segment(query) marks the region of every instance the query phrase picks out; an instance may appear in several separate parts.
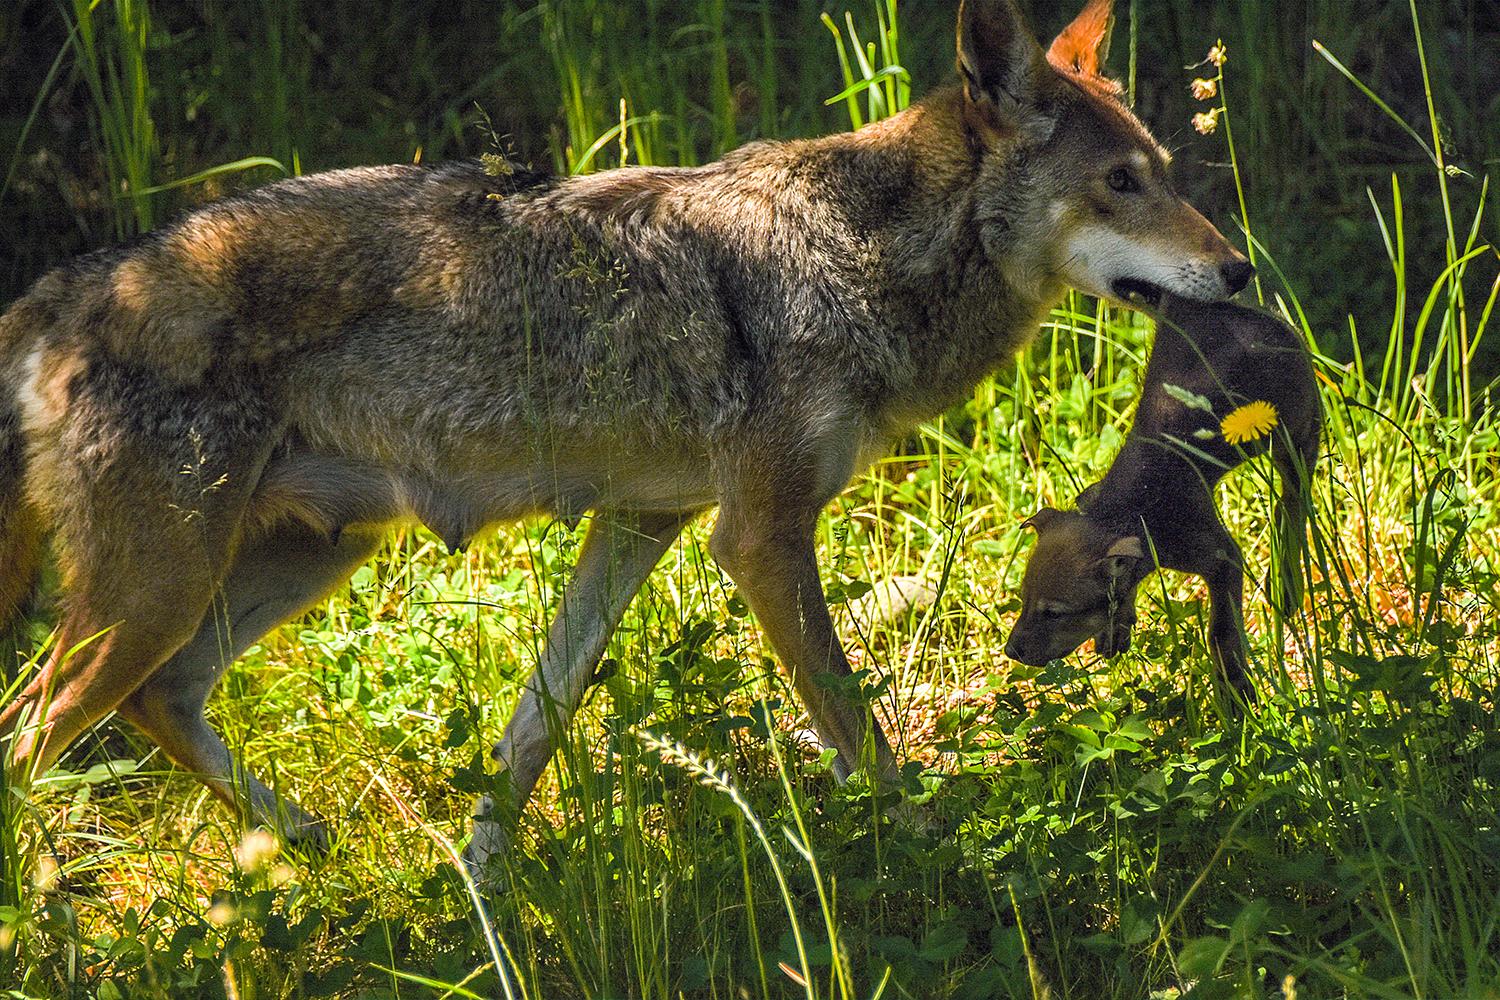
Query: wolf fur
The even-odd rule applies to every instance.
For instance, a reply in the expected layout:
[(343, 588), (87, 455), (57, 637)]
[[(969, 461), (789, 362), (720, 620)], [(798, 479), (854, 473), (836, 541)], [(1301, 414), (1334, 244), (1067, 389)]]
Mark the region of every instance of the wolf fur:
[(959, 85), (942, 88), (899, 115), (849, 135), (748, 145), (703, 168), (628, 168), (557, 181), (519, 169), (499, 178), (472, 164), (359, 168), (288, 180), (210, 205), (126, 247), (89, 256), (44, 277), (0, 322), (0, 605), (22, 601), (48, 531), (66, 595), (55, 652), (1, 719), (17, 767), (44, 768), (86, 727), (115, 709), (223, 797), (289, 832), (320, 836), (317, 821), (246, 774), (203, 719), (203, 704), (224, 666), (262, 634), (326, 595), (372, 554), (389, 524), (419, 521), (455, 548), (487, 526), (531, 515), (594, 517), (535, 672), (496, 751), (516, 801), (481, 804), (468, 857), (476, 866), (503, 843), (504, 807), (525, 803), (628, 601), (689, 519), (717, 505), (711, 550), (747, 599), (842, 769), (867, 761), (884, 774), (895, 764), (880, 728), (815, 677), (849, 672), (820, 588), (813, 528), (823, 506), (896, 437), (968, 394), (981, 376), (1015, 356), (1068, 285), (1117, 299), (1169, 290), (1207, 300), (1233, 294), (1249, 275), (1244, 259), (1168, 185), (1166, 155), (1099, 74), (1110, 5), (1095, 0), (1044, 54), (1009, 0), (968, 0), (959, 9)]

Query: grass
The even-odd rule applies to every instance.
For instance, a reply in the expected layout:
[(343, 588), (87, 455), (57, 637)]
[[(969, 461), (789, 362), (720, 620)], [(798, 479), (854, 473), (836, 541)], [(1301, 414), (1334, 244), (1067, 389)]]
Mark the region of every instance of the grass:
[[(1368, 182), (1369, 258), (1389, 262), (1386, 310), (1319, 325), (1318, 287), (1285, 279), (1304, 246), (1275, 240), (1261, 93), (1276, 84), (1231, 34), (1219, 92), (1234, 101), (1213, 143), (1234, 132), (1238, 215), (1256, 239), (1264, 294), (1315, 343), (1327, 417), (1326, 457), (1316, 472), (1306, 604), (1285, 619), (1269, 610), (1270, 472), (1258, 464), (1226, 483), (1222, 506), (1253, 570), (1247, 605), (1260, 707), (1236, 721), (1210, 684), (1202, 589), (1168, 574), (1145, 586), (1136, 648), (1107, 664), (1086, 653), (1034, 670), (1001, 655), (1027, 542), (1019, 521), (1042, 503), (1065, 503), (1106, 467), (1128, 424), (1151, 332), (1139, 318), (1075, 296), (1052, 314), (1032, 349), (958, 407), (917, 431), (832, 506), (821, 527), (825, 578), (866, 697), (901, 749), (909, 797), (922, 804), (931, 829), (906, 821), (862, 780), (836, 786), (824, 757), (798, 739), (807, 722), (740, 600), (706, 553), (702, 524), (668, 554), (612, 641), (605, 672), (526, 815), (499, 894), (478, 896), (451, 864), (489, 753), (535, 655), (581, 533), (560, 523), (507, 527), (453, 557), (424, 532), (403, 532), (332, 601), (268, 638), (230, 671), (210, 712), (248, 764), (333, 822), (327, 857), (282, 856), (124, 731), (104, 726), (24, 796), (5, 788), (0, 819), (0, 984), (26, 997), (833, 997), (1479, 997), (1500, 995), (1500, 595), (1500, 424), (1479, 361), (1499, 288), (1485, 174), (1451, 176), (1440, 123), (1473, 121), (1411, 9), (1396, 27), (1423, 66), (1412, 94), (1381, 91), (1338, 43), (1297, 42), (1357, 107), (1396, 115), (1423, 176), (1404, 168)], [(549, 145), (560, 169), (700, 160), (746, 138), (882, 117), (907, 101), (922, 37), (892, 2), (828, 19), (799, 6), (810, 50), (789, 54), (767, 6), (704, 0), (685, 13), (644, 2), (503, 8), (509, 29), (542, 41), (561, 123)], [(151, 132), (168, 116), (149, 27), (171, 12), (137, 1), (74, 7), (70, 33), (122, 233), (149, 227), (184, 189), (147, 192), (223, 160), (187, 161), (180, 138)], [(296, 170), (312, 128), (294, 97), (314, 81), (297, 4), (272, 3), (262, 25), (281, 71), (261, 70), (265, 146), (230, 149)], [(871, 583), (918, 575), (940, 592), (936, 603), (877, 623), (850, 610)], [(416, 143), (434, 156), (463, 142), (466, 102), (434, 116)], [(215, 51), (236, 59), (228, 30)]]

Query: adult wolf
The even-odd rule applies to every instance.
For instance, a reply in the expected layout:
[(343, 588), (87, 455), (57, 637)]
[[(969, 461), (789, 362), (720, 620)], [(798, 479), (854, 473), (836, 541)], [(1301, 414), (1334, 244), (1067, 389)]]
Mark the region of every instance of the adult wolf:
[[(317, 821), (243, 772), (203, 717), (203, 703), (226, 663), (267, 631), (325, 595), (371, 555), (388, 524), (417, 520), (456, 547), (487, 525), (528, 515), (593, 515), (575, 574), (550, 629), (540, 663), (495, 750), (518, 804), (529, 796), (628, 602), (689, 518), (717, 505), (711, 550), (747, 599), (840, 765), (894, 766), (884, 735), (816, 678), (849, 672), (820, 588), (813, 529), (822, 507), (895, 438), (957, 400), (1024, 344), (1068, 285), (1099, 296), (1225, 298), (1247, 282), (1249, 263), (1169, 187), (1165, 154), (1100, 73), (1110, 21), (1108, 0), (1094, 0), (1044, 53), (1009, 0), (965, 0), (957, 20), (960, 81), (877, 126), (809, 141), (754, 143), (700, 169), (633, 168), (556, 181), (518, 169), (501, 178), (473, 165), (355, 169), (290, 180), (208, 206), (128, 247), (84, 258), (45, 277), (0, 319), (0, 606), (15, 606), (29, 589), (45, 531), (50, 532), (66, 598), (53, 655), (0, 719), (18, 767), (43, 768), (88, 725), (115, 709), (226, 799), (292, 834), (319, 835)], [(467, 856), (478, 865), (504, 841), (501, 817), (482, 801)]]

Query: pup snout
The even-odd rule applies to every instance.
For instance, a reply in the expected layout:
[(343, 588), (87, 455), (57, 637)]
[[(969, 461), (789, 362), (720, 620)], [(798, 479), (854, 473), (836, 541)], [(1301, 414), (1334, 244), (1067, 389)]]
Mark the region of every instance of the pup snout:
[(1031, 643), (1027, 642), (1014, 632), (1004, 648), (1005, 655), (1010, 659), (1029, 666), (1041, 666), (1047, 662), (1048, 657)]
[(1230, 295), (1236, 294), (1246, 286), (1253, 276), (1255, 270), (1253, 266), (1247, 259), (1242, 258), (1222, 266), (1221, 273)]

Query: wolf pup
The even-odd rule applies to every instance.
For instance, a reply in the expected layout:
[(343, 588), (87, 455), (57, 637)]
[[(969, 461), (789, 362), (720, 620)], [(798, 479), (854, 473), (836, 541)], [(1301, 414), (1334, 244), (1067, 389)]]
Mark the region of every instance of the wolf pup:
[(527, 799), (585, 693), (611, 632), (659, 558), (698, 512), (719, 508), (710, 549), (749, 603), (841, 769), (895, 767), (885, 736), (818, 676), (849, 673), (820, 585), (814, 531), (821, 509), (894, 440), (971, 392), (978, 379), (1015, 356), (1068, 286), (1120, 301), (1128, 293), (1222, 300), (1247, 283), (1250, 264), (1169, 185), (1167, 156), (1100, 73), (1111, 19), (1108, 0), (1094, 0), (1044, 53), (1010, 0), (966, 0), (958, 10), (958, 81), (884, 122), (824, 139), (754, 143), (702, 168), (625, 168), (561, 180), (517, 170), (500, 178), (476, 164), (358, 168), (288, 180), (207, 206), (127, 247), (86, 257), (45, 277), (0, 319), (0, 608), (15, 608), (31, 589), (45, 532), (50, 535), (66, 598), (52, 656), (0, 718), (16, 769), (42, 771), (88, 726), (115, 710), (227, 801), (290, 835), (322, 836), (317, 820), (251, 777), (204, 720), (203, 705), (225, 665), (268, 631), (331, 592), (374, 553), (390, 524), (419, 521), (456, 549), (485, 527), (525, 516), (594, 516), (537, 666), (495, 751), (507, 794), (481, 801), (467, 856), (474, 866), (503, 846), (509, 814)]
[[(1319, 454), (1321, 407), (1308, 351), (1292, 327), (1264, 312), (1227, 303), (1202, 303), (1169, 296), (1161, 302), (1157, 332), (1133, 426), (1105, 477), (1079, 495), (1077, 511), (1044, 508), (1027, 521), (1039, 535), (1022, 579), (1022, 613), (1005, 647), (1008, 657), (1035, 666), (1068, 654), (1091, 636), (1100, 655), (1113, 656), (1129, 647), (1137, 586), (1157, 566), (1194, 574), (1207, 581), (1210, 601), (1209, 646), (1220, 675), (1248, 701), (1254, 695), (1245, 672), (1241, 550), (1223, 526), (1214, 503), (1214, 487), (1232, 469), (1269, 448), (1282, 485), (1276, 515), (1282, 566), (1279, 601), (1284, 609), (1296, 601), (1301, 577), (1298, 558), (1305, 532), (1304, 486)], [(1255, 424), (1245, 441), (1228, 415), (1246, 406), (1235, 417)]]

